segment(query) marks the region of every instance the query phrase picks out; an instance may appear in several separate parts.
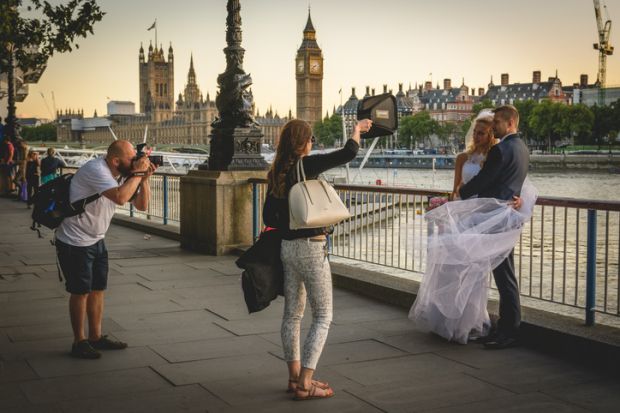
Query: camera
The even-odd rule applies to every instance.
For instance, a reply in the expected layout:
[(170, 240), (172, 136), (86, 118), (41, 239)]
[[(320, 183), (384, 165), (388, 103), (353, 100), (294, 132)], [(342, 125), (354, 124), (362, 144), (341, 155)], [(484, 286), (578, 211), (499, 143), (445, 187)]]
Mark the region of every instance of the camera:
[[(148, 157), (151, 163), (158, 167), (162, 166), (164, 162), (163, 157), (164, 156), (158, 155), (148, 155)], [(146, 143), (141, 143), (143, 144), (138, 144), (136, 147), (136, 155), (135, 159), (138, 159), (144, 156), (146, 156), (146, 152), (145, 154), (144, 149), (146, 147)]]

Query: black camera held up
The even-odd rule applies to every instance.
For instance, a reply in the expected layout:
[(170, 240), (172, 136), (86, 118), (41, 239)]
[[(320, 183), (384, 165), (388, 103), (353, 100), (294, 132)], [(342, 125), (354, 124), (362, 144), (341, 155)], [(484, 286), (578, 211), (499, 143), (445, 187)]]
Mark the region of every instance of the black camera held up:
[[(163, 157), (164, 156), (158, 155), (148, 155), (148, 157), (151, 163), (158, 167), (162, 166), (164, 162)], [(145, 146), (146, 148), (146, 143), (141, 143), (136, 146), (136, 150), (137, 150), (135, 159), (138, 159), (144, 156), (147, 156), (144, 150)]]

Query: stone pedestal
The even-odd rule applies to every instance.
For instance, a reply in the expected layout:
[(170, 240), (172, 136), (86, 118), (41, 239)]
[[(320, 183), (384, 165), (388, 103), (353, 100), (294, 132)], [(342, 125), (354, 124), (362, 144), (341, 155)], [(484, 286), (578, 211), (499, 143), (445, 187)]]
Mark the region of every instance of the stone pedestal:
[(180, 190), (181, 198), (181, 223), (180, 228), (182, 248), (198, 251), (211, 255), (224, 255), (229, 253), (238, 246), (252, 244), (252, 224), (253, 210), (252, 187), (247, 181), (252, 178), (266, 178), (267, 171), (213, 171), (200, 170), (190, 171), (188, 175), (181, 178)]

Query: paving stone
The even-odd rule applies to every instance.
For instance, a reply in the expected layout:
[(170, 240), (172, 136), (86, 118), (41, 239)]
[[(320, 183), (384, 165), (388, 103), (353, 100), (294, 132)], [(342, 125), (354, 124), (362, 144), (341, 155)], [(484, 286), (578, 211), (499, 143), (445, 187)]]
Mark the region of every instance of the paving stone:
[[(25, 396), (21, 391), (18, 383), (12, 382), (7, 383), (2, 383), (0, 386), (0, 411), (12, 411), (8, 408), (15, 408), (21, 405), (27, 405), (28, 402)], [(2, 374), (0, 371), (0, 375)]]
[[(284, 391), (287, 385), (287, 376), (284, 366), (280, 374), (265, 375), (259, 380), (252, 378), (245, 378), (202, 383), (203, 386), (228, 403), (233, 406), (221, 412), (323, 412), (376, 412), (380, 411), (343, 390), (334, 376), (327, 377), (335, 393), (333, 398), (306, 403), (300, 403), (292, 400), (293, 395)], [(350, 382), (343, 378), (346, 383)]]
[(469, 374), (482, 380), (499, 385), (516, 393), (526, 393), (551, 389), (589, 382), (597, 379), (597, 374), (561, 361), (550, 360), (546, 360), (535, 363), (519, 363), (509, 364), (509, 368), (497, 368), (498, 363), (492, 366), (470, 371)]
[[(18, 342), (29, 341), (62, 337), (73, 338), (73, 334), (68, 314), (66, 316), (66, 321), (61, 323), (53, 323), (41, 325), (25, 326), (12, 327), (5, 329), (11, 341)], [(122, 330), (124, 329), (110, 318), (104, 318), (102, 321), (102, 327), (104, 332), (113, 332)]]
[[(324, 348), (319, 362), (320, 366), (326, 366), (372, 360), (377, 360), (386, 358), (399, 357), (407, 353), (373, 340), (361, 340), (335, 344), (326, 344)], [(283, 359), (284, 359), (281, 343), (274, 354)], [(301, 345), (303, 349), (305, 335), (301, 336)]]
[(159, 257), (139, 258), (135, 258), (119, 260), (114, 261), (117, 266), (124, 267), (139, 267), (143, 268), (151, 266), (164, 265), (175, 265), (184, 266), (188, 261), (187, 257), (165, 256), (157, 256)]
[(190, 266), (183, 263), (175, 263), (166, 265), (148, 266), (135, 268), (135, 272), (144, 278), (149, 281), (183, 280), (187, 278), (196, 277), (203, 277), (207, 278), (212, 277), (222, 277), (223, 275), (213, 270), (197, 270), (190, 267)]
[(107, 305), (105, 311), (106, 314), (113, 318), (118, 315), (141, 314), (147, 314), (164, 313), (182, 310), (182, 307), (170, 300), (167, 299), (162, 301), (137, 302), (139, 303), (120, 305)]
[[(228, 296), (228, 301), (225, 297), (209, 298), (193, 302), (196, 303), (201, 302), (203, 308), (217, 315), (224, 320), (233, 321), (237, 320), (242, 321), (247, 320), (251, 321), (270, 320), (281, 320), (283, 313), (283, 299), (274, 300), (269, 306), (261, 311), (250, 314), (248, 312), (247, 306), (243, 298), (236, 294), (233, 296)], [(306, 308), (304, 319), (308, 315), (309, 309)]]
[(163, 330), (171, 328), (200, 328), (212, 325), (213, 321), (220, 320), (216, 316), (204, 310), (183, 310), (179, 311), (151, 314), (129, 315), (126, 314), (115, 316), (114, 321), (127, 330), (159, 329)]
[(199, 299), (210, 298), (218, 299), (221, 301), (232, 300), (236, 303), (242, 304), (242, 308), (246, 309), (240, 282), (238, 284), (234, 284), (202, 287), (194, 288), (183, 288), (175, 289), (174, 293), (181, 297), (188, 298), (195, 298)]
[(435, 413), (451, 413), (457, 411), (460, 413), (501, 412), (515, 412), (530, 413), (537, 412), (572, 413), (584, 413), (588, 411), (577, 406), (569, 404), (540, 393), (527, 393), (529, 394), (515, 395), (498, 398), (494, 398), (467, 404), (459, 405), (457, 409), (453, 406), (432, 410)]
[(557, 399), (560, 399), (568, 403), (579, 406), (585, 409), (600, 412), (616, 412), (620, 407), (620, 383), (610, 377), (605, 379), (571, 386), (560, 386), (543, 392)]
[(281, 372), (283, 368), (282, 362), (275, 356), (268, 354), (257, 354), (255, 355), (246, 355), (239, 357), (230, 357), (214, 359), (171, 364), (164, 364), (153, 367), (158, 373), (175, 385), (182, 385), (205, 382), (252, 377), (258, 380), (265, 375), (276, 372)]
[(271, 352), (278, 352), (280, 347), (261, 338), (256, 336), (232, 337), (204, 340), (190, 342), (150, 346), (154, 351), (171, 363), (209, 359), (227, 357), (266, 353)]
[[(356, 324), (352, 325), (338, 325), (332, 324), (330, 327), (326, 345), (351, 342), (363, 340), (374, 339), (377, 337), (376, 333), (371, 330), (361, 327)], [(280, 332), (273, 332), (275, 333), (261, 334), (260, 336), (273, 343), (281, 346), (281, 337)], [(301, 330), (301, 338), (306, 337), (309, 330), (306, 328)]]
[[(109, 397), (115, 395), (128, 395), (143, 392), (169, 388), (170, 384), (150, 368), (137, 368), (78, 375), (57, 377), (21, 383), (20, 387), (30, 401), (34, 403), (49, 403), (81, 399)], [(86, 363), (96, 363), (101, 360), (81, 360)]]
[(419, 411), (424, 411), (451, 406), (456, 411), (460, 411), (461, 405), (483, 400), (509, 396), (513, 393), (476, 379), (463, 375), (457, 374), (443, 377), (428, 377), (418, 376), (402, 382), (368, 386), (359, 386), (347, 388), (346, 391), (382, 410), (392, 413)]
[(410, 381), (418, 377), (428, 378), (464, 372), (471, 372), (474, 370), (462, 364), (447, 360), (432, 354), (423, 354), (354, 363), (335, 365), (330, 366), (330, 368), (362, 385), (369, 386), (377, 384), (394, 382), (399, 383)]
[(199, 385), (188, 385), (161, 389), (154, 391), (136, 393), (81, 400), (62, 403), (62, 408), (68, 412), (97, 412), (106, 413), (110, 412), (121, 413), (151, 413), (190, 412), (208, 412), (215, 411), (229, 407), (225, 403), (213, 395), (207, 390)]
[(370, 321), (365, 321), (355, 324), (358, 326), (370, 329), (377, 332), (382, 336), (401, 335), (409, 332), (416, 331), (413, 323), (407, 318), (405, 313), (405, 316), (390, 320)]
[(163, 290), (168, 290), (192, 288), (213, 286), (226, 285), (232, 285), (230, 284), (238, 285), (238, 281), (226, 276), (205, 276), (202, 274), (198, 276), (187, 276), (180, 279), (174, 280), (150, 281), (141, 281), (140, 284), (149, 289), (154, 291)]
[(61, 355), (65, 355), (69, 353), (73, 339), (74, 338), (60, 338), (31, 341), (4, 344), (0, 344), (0, 359), (8, 361), (22, 361), (34, 357), (40, 357), (46, 355), (52, 355), (56, 356)]
[(30, 302), (38, 300), (43, 300), (53, 298), (61, 298), (66, 296), (66, 294), (59, 290), (36, 290), (34, 291), (24, 291), (5, 293), (0, 293), (0, 303), (11, 303), (28, 301)]
[(437, 347), (433, 350), (435, 354), (479, 369), (489, 368), (493, 368), (499, 365), (507, 367), (514, 365), (535, 365), (555, 360), (552, 357), (523, 347), (515, 347), (499, 351), (488, 351), (480, 344), (470, 343), (466, 346), (455, 344)]
[[(279, 332), (281, 328), (282, 318), (278, 318), (251, 319), (227, 321), (216, 321), (215, 324), (239, 336), (259, 334)], [(302, 320), (302, 328), (309, 328), (310, 322), (308, 317), (304, 317)]]
[(337, 310), (339, 311), (334, 311), (333, 322), (336, 324), (346, 324), (374, 320), (389, 320), (406, 318), (406, 312), (402, 309), (390, 306), (380, 306), (380, 310), (374, 307), (366, 306), (361, 308), (355, 307), (350, 307)]
[(320, 360), (321, 365), (327, 366), (335, 364), (351, 363), (369, 360), (376, 360), (402, 356), (402, 355), (407, 354), (402, 351), (374, 340), (363, 340), (329, 345), (325, 347)]
[(37, 378), (35, 371), (24, 361), (0, 361), (0, 384), (16, 381), (21, 381), (30, 379)]
[(116, 260), (134, 258), (142, 258), (157, 257), (158, 255), (152, 253), (152, 252), (140, 250), (130, 250), (122, 249), (120, 250), (109, 250), (108, 255), (110, 260)]
[(162, 363), (163, 359), (147, 347), (128, 347), (127, 349), (114, 351), (104, 351), (101, 358), (97, 360), (85, 360), (70, 358), (68, 351), (58, 354), (46, 354), (28, 359), (29, 364), (39, 377), (46, 378), (103, 372), (108, 371), (150, 366)]
[(31, 404), (26, 401), (14, 407), (6, 409), (0, 409), (0, 413), (66, 413), (59, 405), (53, 404), (35, 405)]
[(124, 286), (134, 284), (142, 286), (142, 284), (145, 280), (144, 278), (136, 274), (128, 274), (119, 273), (115, 274), (108, 274), (108, 288), (112, 288), (114, 286), (120, 285)]
[(159, 344), (178, 343), (216, 338), (229, 337), (233, 337), (233, 334), (213, 324), (199, 327), (171, 328), (127, 331), (119, 331), (114, 334), (119, 339), (128, 343), (133, 346), (146, 346)]
[(55, 290), (58, 285), (58, 280), (48, 279), (44, 279), (33, 273), (22, 273), (24, 274), (0, 275), (0, 293), (16, 292), (34, 290)]
[[(449, 342), (443, 338), (430, 333), (412, 331), (406, 334), (398, 335), (380, 336), (376, 340), (412, 354), (431, 352), (438, 352), (444, 349), (449, 350), (447, 351), (463, 346), (453, 342)], [(481, 351), (481, 345), (470, 344), (469, 346), (479, 352)], [(459, 349), (454, 351), (460, 354)]]

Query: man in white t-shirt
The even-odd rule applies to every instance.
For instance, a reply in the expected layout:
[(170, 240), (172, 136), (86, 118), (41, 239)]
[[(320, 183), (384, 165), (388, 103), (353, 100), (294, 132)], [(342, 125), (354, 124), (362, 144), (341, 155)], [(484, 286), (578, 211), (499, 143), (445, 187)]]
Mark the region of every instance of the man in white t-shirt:
[[(143, 211), (147, 209), (150, 196), (149, 178), (156, 169), (146, 156), (136, 159), (136, 151), (129, 141), (120, 140), (112, 143), (108, 148), (106, 158), (97, 158), (89, 161), (80, 168), (72, 179), (70, 187), (70, 201), (74, 202), (98, 194), (102, 196), (86, 205), (85, 210), (82, 214), (64, 219), (56, 232), (56, 246), (59, 263), (65, 278), (66, 289), (70, 294), (70, 314), (74, 337), (71, 355), (78, 358), (94, 359), (102, 357), (98, 350), (126, 348), (128, 344), (113, 340), (102, 334), (102, 325), (104, 293), (107, 286), (108, 266), (108, 255), (104, 242), (104, 238), (113, 217), (116, 206), (131, 201), (137, 209)], [(89, 334), (85, 335), (85, 323), (88, 319)]]

